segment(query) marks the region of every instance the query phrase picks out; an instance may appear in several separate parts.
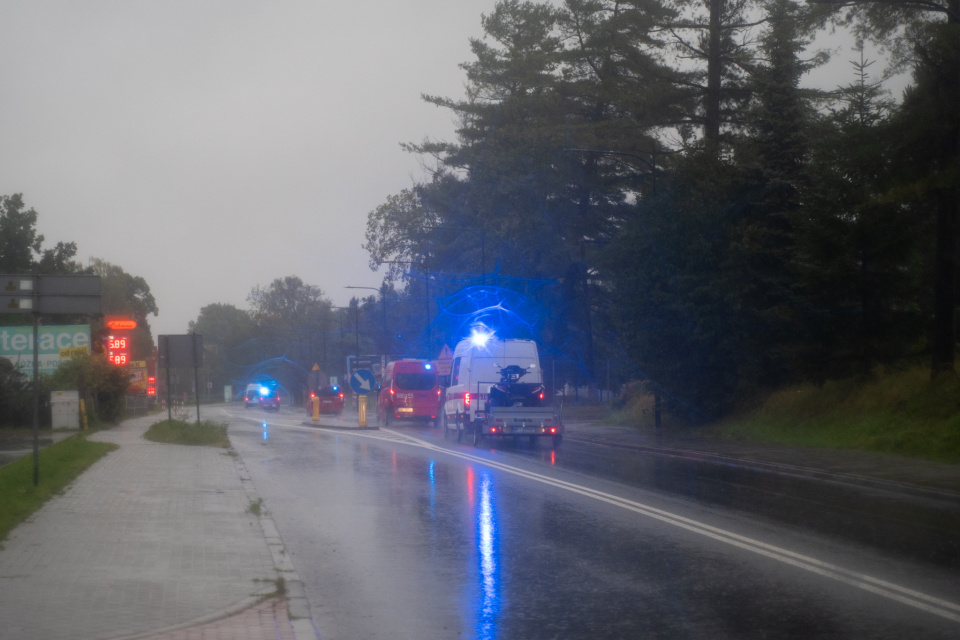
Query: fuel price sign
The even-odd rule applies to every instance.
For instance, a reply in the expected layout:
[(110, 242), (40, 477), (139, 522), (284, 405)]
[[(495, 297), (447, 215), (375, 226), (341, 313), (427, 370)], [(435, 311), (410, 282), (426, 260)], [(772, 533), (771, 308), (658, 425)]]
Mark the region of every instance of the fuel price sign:
[(122, 366), (127, 364), (129, 360), (129, 350), (130, 340), (128, 334), (116, 334), (108, 336), (107, 341), (107, 353), (109, 361), (115, 365)]

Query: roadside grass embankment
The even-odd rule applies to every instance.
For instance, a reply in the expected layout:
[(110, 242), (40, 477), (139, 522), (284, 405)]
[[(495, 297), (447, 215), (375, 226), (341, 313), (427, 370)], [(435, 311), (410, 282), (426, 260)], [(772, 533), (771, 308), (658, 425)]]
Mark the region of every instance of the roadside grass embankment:
[(165, 420), (152, 424), (144, 435), (145, 439), (160, 443), (199, 446), (208, 446), (229, 449), (231, 445), (227, 433), (227, 425), (223, 423), (217, 423), (209, 421), (203, 421), (196, 423), (179, 420)]
[(863, 450), (895, 454), (954, 464), (960, 463), (960, 375), (944, 373), (931, 381), (928, 367), (914, 367), (906, 370), (879, 373), (867, 380), (844, 380), (826, 383), (822, 386), (804, 385), (770, 394), (757, 409), (727, 419), (706, 432), (725, 438), (814, 447)]
[[(932, 380), (929, 367), (917, 366), (902, 370), (877, 372), (868, 379), (848, 379), (828, 382), (821, 386), (810, 384), (797, 386), (772, 393), (746, 409), (727, 417), (715, 424), (699, 428), (682, 422), (665, 408), (662, 414), (662, 430), (673, 431), (696, 429), (704, 437), (811, 447), (881, 452), (952, 464), (960, 464), (960, 374), (943, 374)], [(601, 406), (564, 408), (566, 419), (632, 427), (644, 431), (652, 431), (654, 427), (653, 396), (642, 390), (630, 397), (626, 406), (617, 411)]]
[(27, 455), (0, 468), (0, 540), (4, 540), (11, 531), (41, 507), (50, 498), (60, 492), (84, 471), (109, 452), (117, 448), (116, 444), (88, 441), (85, 434), (77, 434), (39, 451), (38, 463), (39, 471), (39, 483), (34, 487), (34, 455)]

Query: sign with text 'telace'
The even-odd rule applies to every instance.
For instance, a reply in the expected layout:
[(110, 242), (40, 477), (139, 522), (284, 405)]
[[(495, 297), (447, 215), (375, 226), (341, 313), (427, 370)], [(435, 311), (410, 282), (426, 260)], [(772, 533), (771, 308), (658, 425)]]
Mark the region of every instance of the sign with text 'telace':
[[(43, 373), (53, 373), (61, 364), (77, 355), (90, 353), (90, 325), (68, 325), (66, 326), (42, 326), (38, 328), (39, 353), (38, 358), (38, 370)], [(31, 375), (33, 364), (33, 328), (29, 325), (15, 327), (0, 327), (0, 356), (10, 360), (20, 372)]]

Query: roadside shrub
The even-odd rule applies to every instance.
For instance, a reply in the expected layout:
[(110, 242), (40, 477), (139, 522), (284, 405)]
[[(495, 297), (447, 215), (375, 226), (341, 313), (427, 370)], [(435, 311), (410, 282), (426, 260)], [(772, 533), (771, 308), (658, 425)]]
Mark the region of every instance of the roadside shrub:
[(68, 362), (62, 363), (56, 371), (48, 377), (49, 390), (64, 390), (77, 389), (96, 419), (105, 423), (115, 423), (123, 418), (125, 407), (125, 395), (129, 386), (129, 375), (121, 368), (111, 364), (103, 354), (77, 356)]
[(32, 420), (32, 411), (30, 381), (29, 377), (19, 372), (8, 359), (0, 358), (0, 427), (13, 427), (30, 425)]

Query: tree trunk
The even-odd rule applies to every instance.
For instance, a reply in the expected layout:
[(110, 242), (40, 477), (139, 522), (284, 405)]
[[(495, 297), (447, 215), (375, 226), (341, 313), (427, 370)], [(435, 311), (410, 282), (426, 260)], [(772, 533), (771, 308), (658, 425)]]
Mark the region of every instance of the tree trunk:
[(931, 375), (935, 377), (941, 373), (954, 371), (955, 347), (955, 284), (957, 244), (956, 240), (957, 226), (957, 198), (945, 196), (938, 202), (936, 216), (937, 233), (935, 263), (934, 323), (931, 350)]
[(723, 0), (709, 0), (709, 42), (707, 66), (707, 87), (704, 108), (704, 139), (707, 152), (711, 158), (716, 159), (719, 155), (720, 110), (721, 74), (722, 67), (721, 48), (721, 18), (723, 7)]
[[(957, 254), (957, 221), (960, 216), (960, 187), (955, 187), (946, 192), (937, 204), (934, 306), (934, 323), (931, 347), (931, 376), (935, 377), (942, 373), (954, 371), (956, 345), (955, 322)], [(948, 4), (948, 24), (952, 25), (953, 36), (960, 41), (960, 0), (951, 0)], [(959, 126), (953, 154), (960, 155), (960, 128)], [(957, 66), (955, 77), (960, 91), (960, 59), (953, 61)]]

